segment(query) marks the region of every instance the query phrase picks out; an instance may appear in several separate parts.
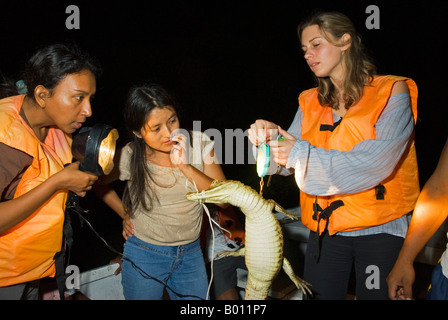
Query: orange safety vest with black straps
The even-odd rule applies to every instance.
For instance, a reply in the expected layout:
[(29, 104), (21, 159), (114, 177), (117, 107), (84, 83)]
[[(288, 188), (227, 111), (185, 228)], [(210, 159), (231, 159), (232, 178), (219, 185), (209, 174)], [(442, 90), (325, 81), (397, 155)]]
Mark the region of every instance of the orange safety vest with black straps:
[[(68, 190), (59, 190), (36, 211), (23, 221), (0, 235), (0, 287), (17, 284), (55, 275), (54, 255), (61, 250), (63, 235), (63, 229), (65, 205)], [(71, 144), (72, 140), (71, 135), (66, 134), (59, 129), (50, 128), (44, 144), (40, 142), (32, 130), (19, 114), (25, 95), (20, 95), (0, 100), (0, 142), (24, 152), (33, 157), (32, 163), (26, 170), (17, 187), (14, 198), (18, 198), (43, 182), (52, 175), (63, 169), (65, 163), (72, 163)]]
[(217, 207), (218, 213), (218, 222), (221, 227), (225, 229), (223, 233), (225, 239), (229, 239), (236, 243), (236, 244), (240, 246), (245, 244), (245, 232), (244, 228), (239, 221), (235, 210), (233, 206), (228, 206), (227, 208), (223, 208)]
[[(413, 210), (420, 191), (416, 152), (413, 136), (405, 152), (395, 168), (392, 174), (376, 187), (358, 193), (327, 196), (318, 196), (300, 192), (301, 213), (302, 221), (309, 229), (320, 234), (327, 229), (330, 235), (341, 232), (358, 230), (387, 223), (409, 213)], [(358, 143), (367, 139), (375, 139), (375, 124), (390, 98), (393, 85), (398, 81), (406, 81), (410, 91), (411, 107), (415, 123), (417, 119), (417, 99), (418, 91), (415, 82), (408, 78), (393, 76), (376, 76), (370, 84), (365, 86), (362, 99), (348, 110), (340, 123), (334, 126), (332, 108), (321, 106), (318, 101), (316, 88), (305, 91), (299, 96), (299, 104), (303, 113), (302, 130), (301, 139), (309, 141), (311, 145), (329, 150), (349, 151)]]

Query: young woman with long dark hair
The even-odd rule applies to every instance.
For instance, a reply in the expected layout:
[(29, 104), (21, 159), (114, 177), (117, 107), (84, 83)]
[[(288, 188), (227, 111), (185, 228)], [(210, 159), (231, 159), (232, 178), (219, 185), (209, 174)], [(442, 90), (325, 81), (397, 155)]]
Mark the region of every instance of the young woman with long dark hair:
[(214, 179), (224, 180), (225, 177), (219, 164), (214, 156), (213, 143), (206, 135), (200, 132), (190, 132), (181, 129), (175, 100), (167, 90), (155, 83), (131, 88), (123, 116), (133, 140), (121, 150), (116, 171), (112, 172), (108, 180), (116, 178), (127, 182), (121, 202), (114, 190), (105, 185), (101, 191), (104, 201), (124, 219), (124, 236), (127, 240), (124, 246), (124, 256), (122, 264), (122, 281), (125, 299), (162, 299), (165, 284), (171, 299), (206, 299), (208, 283), (206, 270), (199, 239), (202, 224), (203, 208), (200, 204), (187, 200), (185, 195), (189, 192), (199, 192), (208, 188)]

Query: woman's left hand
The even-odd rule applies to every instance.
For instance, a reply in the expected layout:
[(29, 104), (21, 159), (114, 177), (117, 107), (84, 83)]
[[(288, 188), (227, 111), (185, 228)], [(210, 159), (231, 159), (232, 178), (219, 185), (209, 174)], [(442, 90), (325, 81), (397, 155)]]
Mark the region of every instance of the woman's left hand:
[(279, 126), (278, 125), (279, 134), (283, 136), (286, 140), (272, 140), (268, 142), (268, 143), (273, 154), (273, 158), (275, 162), (282, 166), (286, 166), (288, 159), (290, 153), (293, 147), (297, 140), (297, 139)]

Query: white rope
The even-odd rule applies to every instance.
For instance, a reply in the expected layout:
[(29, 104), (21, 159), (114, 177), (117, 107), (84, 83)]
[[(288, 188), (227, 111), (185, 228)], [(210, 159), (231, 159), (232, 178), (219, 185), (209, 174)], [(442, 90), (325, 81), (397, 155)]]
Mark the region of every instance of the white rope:
[[(209, 211), (207, 206), (205, 205), (204, 201), (200, 201), (209, 219), (209, 224), (211, 229), (212, 235), (212, 255), (214, 255), (215, 237), (214, 226), (213, 228), (212, 222), (219, 228), (224, 231), (229, 233), (231, 238), (231, 232), (228, 230), (224, 228), (212, 218)], [(210, 265), (211, 271), (211, 275), (207, 291), (206, 300), (208, 300), (211, 286), (213, 279), (214, 276), (213, 267), (214, 258), (212, 256), (210, 263), (212, 264)], [(186, 187), (188, 190), (188, 182), (190, 182), (193, 186), (199, 198), (200, 194), (200, 193), (194, 181), (190, 181), (187, 177), (186, 182)], [(201, 191), (203, 197), (204, 196), (205, 190)]]

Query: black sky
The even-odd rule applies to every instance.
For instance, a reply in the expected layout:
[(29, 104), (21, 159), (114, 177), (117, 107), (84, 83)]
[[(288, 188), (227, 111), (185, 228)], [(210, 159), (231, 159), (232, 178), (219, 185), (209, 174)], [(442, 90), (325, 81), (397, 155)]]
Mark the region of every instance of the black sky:
[[(37, 47), (57, 42), (73, 41), (99, 59), (104, 71), (94, 101), (94, 114), (87, 123), (104, 122), (116, 127), (124, 138), (125, 134), (121, 113), (126, 94), (131, 86), (146, 81), (159, 82), (173, 91), (182, 105), (182, 126), (191, 129), (193, 120), (200, 120), (202, 129), (215, 128), (221, 131), (240, 128), (245, 131), (257, 118), (270, 119), (287, 129), (297, 109), (297, 97), (301, 91), (314, 86), (314, 81), (303, 59), (295, 28), (301, 20), (315, 10), (336, 10), (346, 14), (352, 18), (381, 74), (395, 74), (413, 78), (419, 86), (419, 118), (416, 129), (416, 139), (421, 181), (425, 182), (434, 169), (447, 137), (446, 117), (447, 113), (445, 76), (447, 69), (447, 35), (446, 16), (442, 2), (430, 1), (222, 1), (165, 1), (3, 1), (0, 7), (0, 74), (14, 78)], [(298, 205), (298, 191), (292, 179), (278, 177), (267, 194), (289, 206)], [(227, 178), (240, 180), (258, 189), (258, 180), (254, 165), (226, 165), (224, 167)], [(374, 4), (380, 9), (380, 30), (368, 30), (365, 25), (367, 6)], [(64, 24), (68, 16), (65, 12), (68, 5), (77, 5), (80, 11), (80, 30), (68, 30)]]

